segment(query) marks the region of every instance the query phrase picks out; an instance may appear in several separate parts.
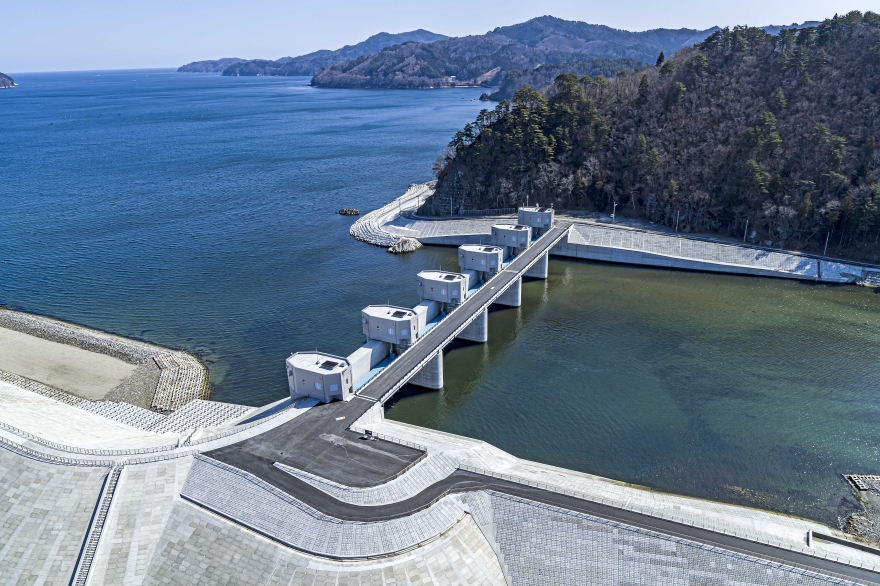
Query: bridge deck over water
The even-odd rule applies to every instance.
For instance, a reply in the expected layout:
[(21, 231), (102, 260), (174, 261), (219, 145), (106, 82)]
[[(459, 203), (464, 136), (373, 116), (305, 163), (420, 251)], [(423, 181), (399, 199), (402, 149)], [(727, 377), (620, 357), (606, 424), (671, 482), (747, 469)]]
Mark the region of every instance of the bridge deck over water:
[[(185, 498), (234, 518), (274, 520), (275, 511), (270, 507), (255, 517), (250, 503), (243, 503), (237, 492), (241, 488), (252, 488), (253, 482), (237, 480), (235, 474), (215, 477), (218, 467), (210, 464), (213, 459), (253, 475), (265, 483), (339, 523), (350, 522), (368, 523), (397, 522), (422, 514), (430, 517), (429, 507), (439, 507), (445, 495), (486, 491), (564, 510), (589, 514), (598, 519), (618, 523), (748, 557), (758, 564), (780, 564), (824, 581), (853, 580), (862, 583), (877, 583), (876, 572), (831, 559), (817, 558), (802, 547), (795, 550), (730, 534), (722, 529), (695, 527), (637, 511), (627, 506), (610, 506), (572, 494), (567, 494), (462, 468), (396, 501), (373, 504), (350, 503), (275, 465), (281, 464), (347, 487), (380, 486), (407, 472), (427, 455), (421, 449), (387, 441), (365, 441), (349, 428), (372, 408), (387, 401), (459, 335), (569, 233), (570, 225), (552, 228), (360, 389), (351, 401), (317, 406), (295, 419), (255, 437), (206, 453), (201, 469), (208, 471), (189, 482)], [(228, 494), (221, 498), (214, 493), (228, 481), (242, 485), (225, 489)], [(276, 533), (257, 524), (252, 526), (270, 536)]]
[(348, 428), (378, 402), (385, 403), (463, 330), (568, 233), (568, 225), (553, 228), (539, 238), (427, 333), (362, 387), (351, 401), (315, 406), (304, 415), (261, 435), (210, 453), (212, 457), (249, 471), (282, 489), (290, 486), (290, 476), (272, 465), (275, 461), (348, 486), (369, 486), (381, 484), (400, 474), (422, 458), (424, 453), (420, 450), (388, 442), (364, 442), (358, 439), (362, 436)]
[(506, 265), (503, 269), (463, 302), (436, 326), (414, 344), (359, 391), (358, 396), (379, 401), (383, 403), (389, 399), (431, 359), (459, 334), (483, 311), (488, 307), (544, 255), (567, 235), (570, 225), (555, 226), (535, 241), (532, 245)]

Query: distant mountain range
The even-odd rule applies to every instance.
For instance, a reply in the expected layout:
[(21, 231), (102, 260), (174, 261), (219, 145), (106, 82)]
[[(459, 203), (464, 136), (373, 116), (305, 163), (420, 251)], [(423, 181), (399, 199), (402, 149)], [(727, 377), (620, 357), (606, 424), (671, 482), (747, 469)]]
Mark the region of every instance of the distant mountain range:
[[(682, 29), (657, 29), (640, 32), (633, 32), (597, 25), (544, 16), (520, 24), (497, 28), (482, 35), (452, 38), (422, 30), (397, 34), (379, 33), (362, 42), (333, 51), (325, 50), (300, 56), (269, 60), (226, 59), (191, 63), (182, 67), (178, 71), (221, 72), (225, 76), (278, 76), (313, 75), (312, 85), (320, 87), (355, 88), (437, 88), (459, 86), (500, 87), (493, 99), (508, 97), (523, 85), (546, 86), (561, 72), (610, 76), (617, 72), (643, 68), (654, 63), (662, 51), (668, 58), (677, 51), (700, 42), (720, 28), (714, 27), (706, 30)], [(762, 28), (770, 34), (777, 34), (781, 28), (798, 28), (818, 24), (811, 22), (784, 27), (773, 25)]]
[(248, 60), (236, 58), (221, 59), (216, 61), (203, 61), (190, 63), (179, 68), (178, 72), (220, 72), (225, 76), (311, 76), (321, 69), (331, 66), (335, 64), (378, 52), (385, 48), (407, 42), (426, 43), (449, 39), (450, 37), (421, 29), (395, 34), (382, 32), (354, 45), (347, 45), (337, 50), (322, 50), (296, 57), (285, 57), (275, 60)]
[[(638, 62), (643, 66), (654, 63), (661, 51), (670, 56), (676, 51), (700, 42), (719, 29), (715, 27), (702, 31), (691, 29), (657, 29), (641, 32), (631, 32), (593, 24), (564, 20), (550, 16), (543, 16), (520, 24), (497, 28), (483, 35), (454, 38), (437, 42), (429, 46), (409, 43), (385, 49), (372, 55), (336, 64), (315, 74), (312, 85), (323, 87), (429, 88), (460, 86), (496, 87), (516, 71), (520, 73), (548, 65), (604, 60), (627, 59)], [(777, 31), (780, 27), (768, 27)]]
[(13, 87), (16, 85), (12, 78), (4, 74), (0, 73), (0, 89), (8, 88)]
[(497, 28), (485, 34), (439, 41), (429, 46), (409, 43), (385, 49), (375, 54), (331, 66), (316, 73), (312, 82), (315, 86), (334, 87), (432, 88), (458, 86), (496, 86), (504, 80), (508, 72), (530, 70), (543, 65), (604, 59), (630, 59), (642, 64), (653, 63), (661, 51), (668, 54), (702, 40), (714, 31), (656, 29), (638, 33), (614, 29), (606, 26), (564, 20), (550, 16), (543, 16), (520, 24)]

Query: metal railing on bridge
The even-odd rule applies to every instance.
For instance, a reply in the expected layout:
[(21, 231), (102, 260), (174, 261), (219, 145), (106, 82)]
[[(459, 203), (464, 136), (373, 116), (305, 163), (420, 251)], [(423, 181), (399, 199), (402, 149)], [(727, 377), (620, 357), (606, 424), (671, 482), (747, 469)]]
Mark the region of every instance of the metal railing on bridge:
[(496, 209), (474, 210), (459, 210), (456, 215), (461, 216), (484, 216), (505, 215), (517, 213), (517, 208), (498, 208)]

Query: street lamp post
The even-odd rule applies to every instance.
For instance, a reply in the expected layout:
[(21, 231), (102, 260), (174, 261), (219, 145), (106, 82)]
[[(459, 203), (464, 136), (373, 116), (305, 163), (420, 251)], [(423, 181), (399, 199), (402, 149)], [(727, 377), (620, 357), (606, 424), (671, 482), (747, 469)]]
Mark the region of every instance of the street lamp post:
[(614, 224), (616, 213), (616, 208), (617, 202), (614, 202), (613, 206), (613, 211), (611, 215), (612, 224), (613, 222)]

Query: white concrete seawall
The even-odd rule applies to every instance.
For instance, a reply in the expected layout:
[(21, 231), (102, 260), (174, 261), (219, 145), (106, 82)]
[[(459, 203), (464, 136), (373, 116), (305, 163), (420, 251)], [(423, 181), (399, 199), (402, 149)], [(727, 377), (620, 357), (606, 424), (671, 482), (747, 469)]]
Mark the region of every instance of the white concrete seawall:
[[(570, 218), (558, 216), (558, 221), (570, 221), (573, 225), (568, 241), (557, 244), (550, 252), (554, 256), (658, 267), (806, 280), (834, 283), (860, 283), (864, 280), (880, 280), (880, 267), (791, 252), (710, 240), (688, 236)], [(490, 242), (491, 226), (514, 216), (462, 218), (425, 218), (412, 215), (417, 203), (434, 192), (432, 183), (411, 187), (407, 194), (363, 218), (366, 224), (357, 228), (358, 234), (368, 234), (377, 245), (390, 246), (402, 238), (415, 239), (425, 245), (445, 245), (478, 244)], [(351, 234), (364, 241), (368, 238), (356, 236), (354, 225)]]
[(434, 182), (421, 184), (412, 184), (403, 195), (382, 207), (362, 216), (351, 226), (350, 231), (351, 236), (358, 240), (371, 244), (388, 248), (390, 252), (411, 252), (422, 246), (417, 240), (405, 234), (396, 234), (383, 230), (382, 226), (400, 217), (402, 213), (417, 210), (425, 198), (433, 194)]

